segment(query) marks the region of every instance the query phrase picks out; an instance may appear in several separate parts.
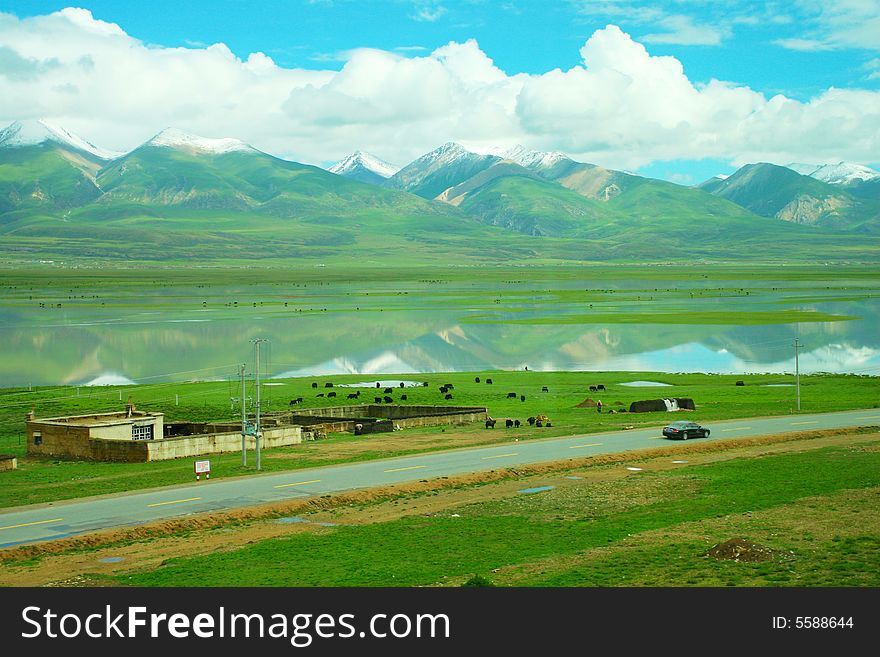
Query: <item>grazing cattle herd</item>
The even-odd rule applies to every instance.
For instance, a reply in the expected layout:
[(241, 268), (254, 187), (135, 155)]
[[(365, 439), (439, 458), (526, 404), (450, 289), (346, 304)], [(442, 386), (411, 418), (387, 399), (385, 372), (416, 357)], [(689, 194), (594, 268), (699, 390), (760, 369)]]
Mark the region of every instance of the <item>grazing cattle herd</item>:
[[(546, 415), (529, 416), (526, 421), (530, 427), (551, 427), (552, 423)], [(374, 404), (391, 404), (395, 401), (392, 396), (394, 391), (394, 387), (384, 387), (383, 396), (374, 396)], [(453, 396), (451, 392), (456, 387), (451, 383), (444, 383), (438, 389), (444, 400), (452, 400)], [(507, 418), (503, 420), (505, 428), (521, 428), (522, 422), (518, 419)], [(505, 394), (507, 399), (514, 399), (518, 397), (522, 403), (526, 403), (526, 395), (512, 391)], [(495, 418), (488, 417), (484, 424), (487, 429), (494, 429), (497, 422)], [(602, 391), (606, 390), (605, 384), (589, 385), (590, 392)], [(304, 400), (302, 396), (289, 400), (289, 406), (302, 404)], [(347, 394), (347, 399), (356, 400), (360, 398), (361, 390)], [(334, 390), (326, 393), (327, 399), (338, 396)], [(319, 382), (311, 382), (311, 389), (319, 389)], [(549, 387), (543, 384), (540, 392), (549, 393)], [(333, 388), (334, 384), (330, 382), (325, 382), (323, 388)], [(408, 394), (402, 394), (399, 401), (408, 401)], [(485, 384), (493, 384), (492, 378), (485, 378)], [(474, 378), (474, 383), (481, 383), (481, 378), (478, 376)], [(405, 382), (399, 382), (398, 387), (402, 390), (405, 386)], [(429, 382), (422, 382), (420, 387), (429, 387)], [(325, 393), (317, 393), (316, 397), (325, 397)], [(374, 385), (377, 389), (382, 388), (379, 382)], [(742, 385), (738, 381), (736, 385)]]

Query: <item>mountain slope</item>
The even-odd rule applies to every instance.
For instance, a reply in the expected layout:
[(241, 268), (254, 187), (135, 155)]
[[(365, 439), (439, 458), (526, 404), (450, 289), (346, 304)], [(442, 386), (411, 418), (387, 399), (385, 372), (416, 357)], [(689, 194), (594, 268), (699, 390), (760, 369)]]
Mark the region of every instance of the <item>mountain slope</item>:
[(95, 175), (108, 161), (101, 156), (108, 153), (65, 130), (42, 121), (14, 122), (0, 132), (0, 214), (18, 211), (50, 213), (60, 212), (83, 205), (99, 197), (102, 193), (95, 181)]
[(766, 163), (745, 165), (723, 181), (715, 178), (699, 186), (702, 190), (731, 201), (761, 216), (781, 219), (789, 222), (848, 229), (877, 230), (877, 208), (870, 203), (856, 198), (844, 189), (828, 184), (809, 176), (802, 175), (788, 168)]
[(460, 208), (487, 225), (498, 226), (531, 236), (572, 237), (582, 236), (587, 225), (603, 216), (604, 212), (597, 202), (585, 198), (570, 190), (536, 176), (507, 174), (491, 177), (486, 183), (467, 193), (457, 197)]

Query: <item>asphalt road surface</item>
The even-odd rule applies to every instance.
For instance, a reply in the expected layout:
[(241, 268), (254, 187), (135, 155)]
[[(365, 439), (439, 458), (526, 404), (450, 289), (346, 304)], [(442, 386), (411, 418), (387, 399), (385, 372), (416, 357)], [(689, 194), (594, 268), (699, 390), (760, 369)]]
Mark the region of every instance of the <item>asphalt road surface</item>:
[[(501, 445), (434, 452), (397, 458), (230, 479), (197, 482), (156, 490), (36, 505), (0, 513), (0, 548), (25, 543), (57, 539), (103, 529), (137, 525), (191, 514), (229, 510), (261, 504), (432, 478), (464, 474), (506, 467), (657, 447), (668, 442), (660, 436), (660, 427), (548, 439), (513, 442)], [(709, 442), (795, 431), (819, 430), (880, 424), (880, 409), (871, 409), (823, 414), (741, 419), (707, 424), (712, 436), (693, 440)]]

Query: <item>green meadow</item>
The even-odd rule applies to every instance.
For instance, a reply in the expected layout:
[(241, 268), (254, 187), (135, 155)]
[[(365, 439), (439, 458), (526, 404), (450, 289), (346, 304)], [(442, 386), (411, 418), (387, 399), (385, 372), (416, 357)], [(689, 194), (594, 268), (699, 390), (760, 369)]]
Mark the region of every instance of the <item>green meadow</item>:
[[(698, 410), (688, 417), (704, 423), (732, 418), (783, 415), (795, 412), (793, 375), (720, 375), (643, 372), (484, 372), (383, 376), (429, 382), (429, 386), (395, 390), (394, 397), (399, 403), (413, 404), (483, 406), (493, 418), (521, 419), (545, 413), (551, 420), (553, 427), (488, 431), (481, 425), (430, 427), (364, 437), (343, 433), (329, 435), (326, 439), (264, 451), (263, 472), (274, 472), (474, 445), (616, 430), (626, 427), (661, 427), (670, 417), (665, 413), (608, 413), (627, 408), (632, 401), (674, 396), (694, 398)], [(164, 412), (166, 421), (239, 421), (241, 410), (233, 398), (240, 397), (240, 388), (235, 381), (192, 383), (162, 383), (120, 387), (9, 389), (0, 392), (0, 451), (20, 457), (18, 470), (1, 473), (0, 508), (184, 483), (192, 479), (192, 458), (139, 464), (85, 462), (25, 456), (25, 414), (34, 407), (39, 417), (121, 410), (130, 396), (138, 409)], [(814, 375), (801, 377), (802, 413), (880, 407), (880, 388), (877, 377), (854, 375)], [(342, 384), (369, 381), (371, 377), (348, 375), (275, 380), (263, 390), (263, 413), (288, 409), (290, 399), (303, 397), (302, 407), (311, 408), (352, 403), (345, 398), (346, 388), (334, 388), (339, 396), (328, 401), (324, 383)], [(211, 456), (214, 479), (254, 474), (253, 466), (242, 467), (239, 453)], [(666, 383), (671, 387), (639, 388), (619, 384), (644, 380)], [(587, 398), (602, 399), (605, 410), (601, 415), (592, 407), (578, 407)], [(453, 399), (447, 401), (438, 388), (447, 382), (455, 385)], [(374, 389), (364, 388), (360, 402), (371, 403)], [(606, 391), (590, 392), (588, 386), (604, 384)], [(507, 399), (509, 391), (526, 398)], [(399, 401), (401, 391), (409, 396), (406, 402)], [(734, 385), (740, 379), (747, 385)], [(253, 396), (253, 385), (246, 394)]]

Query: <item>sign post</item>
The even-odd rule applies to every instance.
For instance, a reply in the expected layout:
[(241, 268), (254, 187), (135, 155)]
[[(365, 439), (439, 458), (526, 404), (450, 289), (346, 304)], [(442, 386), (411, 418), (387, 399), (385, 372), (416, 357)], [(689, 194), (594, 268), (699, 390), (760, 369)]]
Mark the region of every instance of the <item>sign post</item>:
[(210, 460), (202, 460), (200, 461), (195, 461), (194, 466), (194, 471), (196, 475), (196, 479), (199, 480), (201, 474), (205, 474), (206, 479), (210, 478)]

